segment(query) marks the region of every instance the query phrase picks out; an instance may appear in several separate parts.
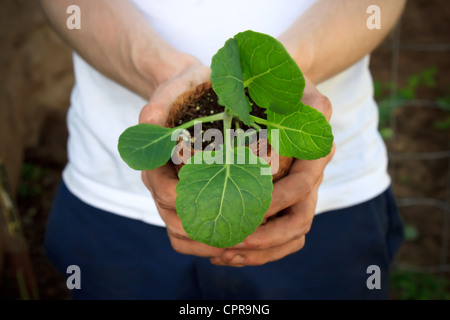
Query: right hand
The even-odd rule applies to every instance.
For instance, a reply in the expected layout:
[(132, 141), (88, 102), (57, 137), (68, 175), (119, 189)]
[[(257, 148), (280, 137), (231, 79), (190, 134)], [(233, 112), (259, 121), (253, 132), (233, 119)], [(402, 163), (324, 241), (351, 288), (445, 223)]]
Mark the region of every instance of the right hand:
[[(150, 171), (143, 171), (141, 175), (145, 185), (150, 191), (160, 215), (166, 225), (167, 231), (171, 244), (175, 251), (180, 253), (205, 257), (217, 257), (221, 255), (224, 249), (217, 248), (192, 240), (183, 229), (180, 219), (176, 212), (175, 204), (176, 194), (176, 186), (178, 181), (178, 177), (174, 168), (168, 164)], [(210, 69), (194, 58), (189, 56), (188, 57), (192, 62), (184, 69), (170, 77), (167, 81), (158, 86), (147, 104), (141, 111), (139, 119), (139, 123), (148, 123), (165, 126), (168, 115), (172, 105), (179, 95), (208, 80), (210, 75)]]

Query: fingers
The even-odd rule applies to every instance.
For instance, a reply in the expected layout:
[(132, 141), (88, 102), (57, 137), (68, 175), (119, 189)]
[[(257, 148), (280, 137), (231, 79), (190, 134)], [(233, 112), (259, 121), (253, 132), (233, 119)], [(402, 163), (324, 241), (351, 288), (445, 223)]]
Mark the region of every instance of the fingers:
[[(275, 214), (299, 201), (301, 201), (307, 197), (319, 180), (323, 179), (323, 173), (327, 164), (331, 161), (335, 152), (335, 144), (330, 153), (325, 157), (311, 161), (300, 160), (295, 159), (288, 175), (274, 184), (271, 206), (265, 216), (267, 218)], [(302, 100), (302, 102), (315, 108), (326, 116), (327, 120), (330, 120), (332, 111), (331, 103), (326, 97), (321, 94), (310, 80), (305, 78), (306, 83)]]
[(154, 200), (161, 217), (166, 225), (167, 232), (173, 249), (179, 253), (204, 257), (220, 256), (225, 249), (215, 248), (199, 242), (193, 241), (184, 230), (180, 219), (176, 212), (175, 204), (176, 194), (176, 186), (178, 179), (174, 169), (169, 165), (165, 165), (154, 170), (142, 172), (142, 179), (144, 183), (150, 191)]
[(280, 259), (301, 249), (305, 243), (305, 235), (309, 232), (314, 217), (317, 198), (317, 192), (314, 192), (309, 198), (292, 206), (281, 216), (271, 220), (266, 224), (261, 226), (242, 243), (232, 248), (226, 249), (220, 257), (215, 257), (210, 259), (211, 263), (218, 265), (236, 266), (237, 267), (247, 265), (260, 265)]
[(317, 202), (317, 191), (321, 181), (319, 180), (310, 195), (305, 199), (296, 203), (288, 208), (275, 218), (270, 220), (265, 224), (260, 226), (256, 231), (245, 239), (238, 247), (239, 249), (243, 248), (248, 249), (265, 249), (276, 246), (279, 246), (302, 237), (309, 232), (315, 214), (315, 210)]
[(176, 213), (175, 201), (176, 199), (176, 187), (178, 180), (175, 171), (169, 164), (150, 171), (143, 171), (141, 175), (143, 181), (145, 185), (150, 191), (162, 220), (165, 222), (169, 235), (181, 239), (190, 239), (182, 227), (181, 221)]
[(261, 226), (252, 234), (245, 239), (238, 247), (239, 249), (243, 248), (252, 249), (267, 249), (275, 246), (279, 246), (302, 237), (308, 233), (314, 217), (317, 196), (312, 196), (302, 202), (296, 203), (280, 216), (268, 221), (267, 223)]
[(175, 251), (182, 254), (199, 256), (202, 257), (218, 257), (222, 255), (225, 250), (222, 248), (218, 248), (206, 245), (207, 244), (202, 243), (189, 239), (182, 239), (175, 237), (169, 235), (171, 245)]
[[(259, 265), (276, 260), (301, 249), (305, 241), (305, 235), (309, 230), (314, 214), (317, 197), (317, 189), (322, 180), (324, 168), (331, 159), (334, 151), (329, 156), (313, 161), (295, 160), (288, 175), (274, 185), (273, 199), (266, 218), (284, 210), (284, 214), (268, 221), (265, 225), (261, 226), (241, 244), (233, 248), (225, 249), (211, 247), (205, 244), (191, 240), (185, 231), (176, 212), (175, 204), (178, 179), (174, 169), (168, 165), (142, 173), (142, 179), (147, 187), (151, 192), (159, 212), (166, 225), (171, 244), (177, 252), (210, 258), (213, 264), (240, 266), (247, 265)], [(197, 70), (187, 70), (160, 87), (156, 90), (149, 102), (140, 112), (139, 123), (151, 123), (164, 126), (172, 105), (179, 95), (196, 85), (209, 79), (209, 69), (199, 67)], [(322, 112), (329, 120), (331, 116), (331, 105), (328, 99), (319, 93), (315, 87), (307, 80), (303, 101)]]
[(175, 211), (171, 210), (166, 210), (158, 208), (161, 215), (166, 224), (166, 228), (170, 241), (172, 247), (176, 252), (187, 255), (193, 255), (203, 257), (212, 257), (219, 256), (223, 253), (224, 249), (210, 246), (203, 243), (192, 240), (184, 230), (181, 221)]
[(293, 163), (288, 175), (276, 182), (272, 194), (272, 199), (270, 207), (265, 216), (267, 218), (279, 212), (308, 197), (312, 191), (316, 188), (323, 178), (323, 173), (326, 166), (331, 160), (334, 155), (335, 149), (334, 144), (331, 152), (325, 157), (311, 161), (295, 159)]
[[(210, 257), (220, 255), (224, 249), (214, 248), (202, 243), (194, 241), (187, 235), (176, 212), (175, 199), (176, 201), (176, 186), (178, 182), (178, 177), (173, 167), (168, 164), (150, 171), (143, 171), (141, 175), (145, 185), (150, 191), (154, 200), (159, 213), (166, 226), (167, 231), (171, 244), (175, 251), (185, 254), (189, 254), (206, 257)], [(139, 115), (139, 123), (148, 123), (165, 126), (167, 118), (173, 103), (180, 95), (201, 83), (209, 79), (210, 69), (199, 62), (193, 64), (188, 68), (179, 74), (173, 77), (155, 90), (148, 104), (144, 106)]]
[(305, 236), (291, 242), (287, 245), (272, 248), (264, 250), (240, 251), (225, 250), (223, 254), (219, 257), (212, 257), (210, 260), (211, 263), (217, 265), (238, 267), (247, 266), (255, 266), (262, 265), (266, 263), (284, 258), (284, 257), (302, 249), (305, 243)]
[(332, 113), (332, 106), (330, 101), (327, 97), (320, 93), (314, 85), (309, 79), (305, 77), (305, 87), (301, 101), (305, 104), (310, 106), (316, 109), (325, 115), (326, 119), (330, 121)]
[(178, 182), (178, 178), (175, 171), (173, 167), (168, 164), (165, 165), (150, 171), (143, 171), (141, 175), (143, 181), (146, 187), (151, 191), (153, 198), (158, 206), (164, 209), (169, 210), (175, 210), (176, 186)]

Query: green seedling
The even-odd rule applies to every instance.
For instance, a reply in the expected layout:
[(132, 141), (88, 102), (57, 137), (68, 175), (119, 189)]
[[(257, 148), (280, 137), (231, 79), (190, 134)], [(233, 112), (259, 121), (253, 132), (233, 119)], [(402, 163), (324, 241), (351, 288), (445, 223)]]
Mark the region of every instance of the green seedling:
[[(176, 209), (185, 230), (192, 239), (217, 247), (231, 247), (241, 242), (261, 224), (272, 200), (273, 181), (271, 175), (261, 174), (262, 170), (271, 168), (266, 161), (253, 153), (247, 145), (235, 145), (230, 131), (239, 122), (258, 131), (263, 125), (267, 130), (267, 139), (279, 155), (307, 160), (314, 160), (328, 155), (331, 151), (333, 143), (332, 129), (324, 115), (315, 109), (300, 102), (306, 82), (298, 66), (280, 42), (269, 35), (248, 30), (237, 34), (225, 42), (212, 59), (210, 81), (224, 112), (198, 118), (173, 128), (169, 128), (150, 124), (140, 124), (127, 128), (119, 138), (118, 148), (121, 158), (134, 170), (152, 170), (166, 164), (172, 156), (181, 132), (199, 122), (222, 121), (224, 140), (217, 150), (197, 152), (181, 169), (178, 174)], [(265, 110), (265, 119), (251, 114), (254, 104)], [(213, 163), (207, 159), (216, 159)]]

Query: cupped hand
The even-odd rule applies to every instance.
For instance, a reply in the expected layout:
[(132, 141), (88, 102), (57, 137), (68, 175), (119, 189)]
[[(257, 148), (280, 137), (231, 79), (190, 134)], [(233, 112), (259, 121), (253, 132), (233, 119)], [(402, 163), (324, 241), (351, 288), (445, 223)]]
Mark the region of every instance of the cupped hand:
[[(182, 226), (181, 221), (176, 212), (175, 204), (176, 194), (176, 185), (179, 180), (175, 171), (170, 165), (166, 165), (150, 171), (143, 171), (141, 175), (145, 185), (150, 191), (160, 215), (166, 226), (167, 231), (171, 244), (175, 251), (180, 253), (205, 257), (216, 257), (221, 255), (224, 249), (215, 248), (191, 239), (184, 230)], [(139, 123), (150, 123), (165, 126), (172, 105), (176, 98), (181, 94), (193, 88), (197, 85), (209, 79), (210, 73), (210, 69), (202, 64), (197, 60), (191, 57), (191, 62), (188, 67), (175, 74), (159, 86), (158, 86), (147, 104), (143, 108), (140, 114)]]
[[(225, 249), (220, 256), (213, 257), (209, 260), (214, 264), (232, 266), (260, 265), (277, 260), (300, 250), (305, 245), (305, 236), (311, 228), (316, 208), (318, 189), (322, 181), (325, 167), (331, 160), (334, 154), (335, 145), (326, 157), (311, 161), (295, 159), (287, 176), (274, 183), (271, 206), (265, 216), (265, 222), (241, 243), (232, 248)], [(330, 120), (332, 109), (330, 101), (316, 89), (307, 78), (302, 102), (315, 108), (321, 112)]]

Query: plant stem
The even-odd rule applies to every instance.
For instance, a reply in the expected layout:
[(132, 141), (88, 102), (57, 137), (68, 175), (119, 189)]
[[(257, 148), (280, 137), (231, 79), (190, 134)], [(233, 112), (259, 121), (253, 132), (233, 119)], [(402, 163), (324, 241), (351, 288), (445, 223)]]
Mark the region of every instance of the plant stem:
[(258, 133), (258, 132), (256, 129), (255, 131), (251, 131), (244, 134), (244, 139), (247, 138), (249, 138)]
[[(269, 125), (273, 125), (273, 123), (261, 118), (254, 116), (250, 115), (250, 118), (251, 120), (260, 124), (267, 125), (265, 126)], [(254, 126), (254, 125), (255, 124), (251, 125)], [(260, 127), (259, 128), (260, 130)]]
[(262, 129), (261, 128), (258, 124), (254, 123), (252, 123), (251, 126), (256, 129), (257, 133), (258, 132)]
[(235, 128), (237, 136), (236, 135), (237, 141), (237, 146), (241, 146), (242, 138), (242, 134), (240, 133), (242, 133), (240, 129), (239, 121), (235, 121)]
[(207, 122), (211, 122), (221, 120), (223, 120), (225, 116), (225, 112), (220, 113), (216, 114), (210, 116), (200, 117), (192, 120), (188, 122), (177, 127), (175, 128), (180, 129), (186, 129), (191, 127), (197, 122), (203, 122), (201, 123)]
[(227, 108), (226, 109), (223, 116), (223, 131), (225, 143), (224, 142), (225, 158), (226, 164), (227, 164), (231, 163), (231, 159), (230, 159), (232, 147), (231, 146), (231, 124), (233, 117), (228, 111)]

